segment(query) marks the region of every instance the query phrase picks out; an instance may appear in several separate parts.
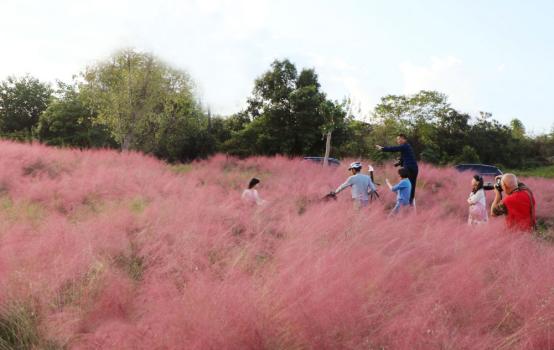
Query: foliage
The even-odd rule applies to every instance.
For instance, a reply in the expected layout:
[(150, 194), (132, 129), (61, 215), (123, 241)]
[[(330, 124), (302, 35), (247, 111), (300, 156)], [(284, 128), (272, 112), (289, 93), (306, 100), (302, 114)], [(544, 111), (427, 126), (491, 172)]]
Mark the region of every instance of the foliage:
[(44, 339), (39, 330), (39, 315), (30, 302), (25, 303), (10, 301), (4, 301), (0, 308), (0, 350), (22, 350), (38, 348), (49, 350), (61, 349), (55, 342), (49, 341)]
[(521, 176), (528, 177), (538, 177), (554, 179), (554, 165), (550, 165), (552, 166), (546, 166), (527, 169), (507, 169), (503, 172), (509, 172), (517, 174)]
[(170, 66), (151, 54), (128, 49), (117, 52), (109, 58), (85, 69), (77, 85), (60, 83), (54, 95), (49, 85), (29, 76), (19, 78), (11, 77), (0, 83), (0, 136), (23, 140), (37, 140), (52, 145), (78, 147), (120, 147), (124, 150), (140, 151), (171, 162), (186, 162), (207, 157), (218, 152), (244, 157), (255, 155), (276, 155), (299, 156), (329, 154), (334, 157), (369, 158), (378, 163), (391, 159), (398, 154), (379, 152), (374, 145), (393, 145), (398, 132), (405, 133), (418, 158), (429, 163), (443, 165), (459, 162), (481, 162), (509, 168), (530, 168), (554, 164), (554, 133), (534, 136), (527, 135), (522, 121), (514, 118), (507, 126), (492, 118), (492, 113), (482, 112), (476, 118), (451, 107), (446, 95), (436, 91), (423, 91), (410, 95), (388, 95), (383, 97), (370, 115), (363, 120), (352, 112), (355, 108), (349, 98), (340, 102), (330, 100), (322, 89), (315, 69), (299, 70), (289, 59), (275, 60), (267, 71), (255, 80), (253, 90), (243, 110), (230, 116), (212, 116), (210, 111), (204, 112), (194, 94), (194, 83), (187, 73)]
[(69, 146), (82, 148), (99, 147), (115, 147), (116, 145), (105, 125), (99, 125), (96, 121), (94, 113), (83, 104), (77, 86), (59, 83), (58, 89), (56, 93), (57, 97), (52, 100), (44, 112), (40, 115), (37, 127), (37, 135), (40, 141), (50, 145), (61, 146)]
[(32, 138), (32, 131), (38, 122), (40, 114), (47, 108), (51, 96), (52, 90), (48, 84), (41, 82), (37, 79), (27, 75), (20, 78), (13, 77), (9, 77), (4, 81), (0, 81), (0, 130), (3, 136), (21, 140), (28, 140)]
[(327, 100), (325, 94), (321, 91), (317, 75), (313, 69), (304, 69), (298, 74), (296, 67), (287, 59), (281, 61), (277, 60), (271, 64), (271, 69), (258, 78), (255, 82), (252, 96), (248, 100), (247, 113), (249, 121), (242, 130), (233, 132), (231, 137), (226, 144), (226, 150), (233, 154), (242, 156), (254, 154), (263, 154), (268, 155), (283, 154), (296, 156), (312, 154), (322, 154), (324, 147), (322, 134), (332, 127), (339, 127), (345, 117), (345, 113), (339, 105)]
[(82, 75), (84, 80), (80, 87), (84, 102), (98, 115), (97, 121), (107, 126), (123, 150), (133, 149), (155, 154), (170, 161), (179, 160), (184, 161), (209, 154), (213, 149), (211, 138), (207, 136), (207, 120), (193, 94), (193, 85), (190, 78), (185, 72), (172, 68), (150, 54), (137, 52), (133, 50), (124, 50), (117, 53), (109, 59), (87, 69)]

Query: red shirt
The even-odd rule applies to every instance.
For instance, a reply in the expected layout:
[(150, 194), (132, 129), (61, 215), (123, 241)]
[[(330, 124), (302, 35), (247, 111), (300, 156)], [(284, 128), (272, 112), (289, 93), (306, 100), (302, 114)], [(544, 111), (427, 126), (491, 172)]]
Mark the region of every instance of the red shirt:
[[(531, 206), (530, 194), (524, 191), (516, 191), (506, 196), (502, 201), (502, 202), (507, 209), (507, 224), (510, 229), (514, 229), (526, 231), (532, 231), (534, 224), (534, 219)], [(534, 198), (533, 200), (533, 206), (535, 203)]]

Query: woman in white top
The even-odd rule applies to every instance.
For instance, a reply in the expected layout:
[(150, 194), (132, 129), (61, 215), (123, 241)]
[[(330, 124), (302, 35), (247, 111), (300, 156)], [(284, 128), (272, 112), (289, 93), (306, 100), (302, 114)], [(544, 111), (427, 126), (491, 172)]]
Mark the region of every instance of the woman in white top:
[(472, 186), (472, 193), (471, 191), (467, 200), (469, 204), (469, 209), (468, 224), (474, 225), (479, 224), (485, 223), (488, 221), (488, 217), (486, 205), (486, 198), (485, 193), (483, 187), (483, 179), (481, 175), (474, 175), (471, 182)]
[(256, 178), (252, 178), (249, 183), (248, 187), (249, 188), (244, 190), (241, 196), (242, 200), (247, 203), (252, 204), (261, 205), (265, 203), (265, 201), (260, 198), (257, 191), (257, 190), (253, 188), (260, 182), (260, 180)]

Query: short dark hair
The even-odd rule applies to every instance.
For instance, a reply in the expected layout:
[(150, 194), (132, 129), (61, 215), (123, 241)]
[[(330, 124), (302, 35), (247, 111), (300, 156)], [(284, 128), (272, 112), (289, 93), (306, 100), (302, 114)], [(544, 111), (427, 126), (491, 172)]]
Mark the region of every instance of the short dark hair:
[(398, 133), (397, 136), (403, 138), (407, 140), (407, 138), (406, 134), (402, 133)]
[(256, 178), (252, 178), (249, 183), (248, 188), (249, 189), (251, 189), (260, 182), (260, 180)]
[(405, 168), (399, 168), (398, 170), (398, 174), (399, 174), (401, 178), (408, 178), (409, 176), (409, 170)]

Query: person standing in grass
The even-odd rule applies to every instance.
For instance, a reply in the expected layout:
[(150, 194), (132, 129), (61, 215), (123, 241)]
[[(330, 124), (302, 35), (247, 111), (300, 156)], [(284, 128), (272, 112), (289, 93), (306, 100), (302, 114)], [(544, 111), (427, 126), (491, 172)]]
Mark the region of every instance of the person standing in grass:
[(397, 184), (393, 186), (390, 182), (388, 178), (385, 181), (390, 190), (397, 193), (396, 205), (391, 212), (390, 215), (395, 215), (403, 211), (403, 208), (410, 206), (410, 196), (412, 189), (410, 180), (408, 178), (409, 174), (408, 170), (404, 168), (398, 169), (398, 173), (400, 180)]
[(241, 199), (245, 202), (254, 205), (254, 204), (259, 205), (261, 205), (265, 203), (265, 201), (261, 199), (257, 191), (257, 190), (253, 188), (259, 183), (260, 183), (260, 180), (256, 178), (252, 178), (249, 183), (248, 185), (248, 189), (245, 189), (242, 194)]
[(408, 171), (408, 178), (411, 184), (411, 189), (409, 201), (410, 206), (414, 204), (415, 192), (418, 173), (418, 166), (417, 162), (412, 146), (408, 143), (407, 138), (405, 134), (400, 133), (396, 138), (397, 146), (384, 147), (380, 145), (376, 145), (376, 148), (384, 152), (401, 152), (400, 158), (399, 165)]
[(469, 207), (468, 224), (473, 225), (481, 224), (486, 223), (488, 219), (486, 203), (486, 198), (483, 186), (484, 186), (483, 179), (482, 175), (474, 175), (471, 182), (472, 186), (472, 191), (471, 191), (467, 200)]
[(334, 196), (342, 191), (348, 187), (351, 187), (352, 194), (352, 198), (355, 202), (356, 206), (361, 207), (366, 207), (369, 202), (369, 192), (375, 192), (376, 188), (369, 175), (361, 174), (362, 166), (361, 162), (353, 162), (348, 169), (352, 175), (342, 184), (334, 191), (331, 192), (330, 195)]

